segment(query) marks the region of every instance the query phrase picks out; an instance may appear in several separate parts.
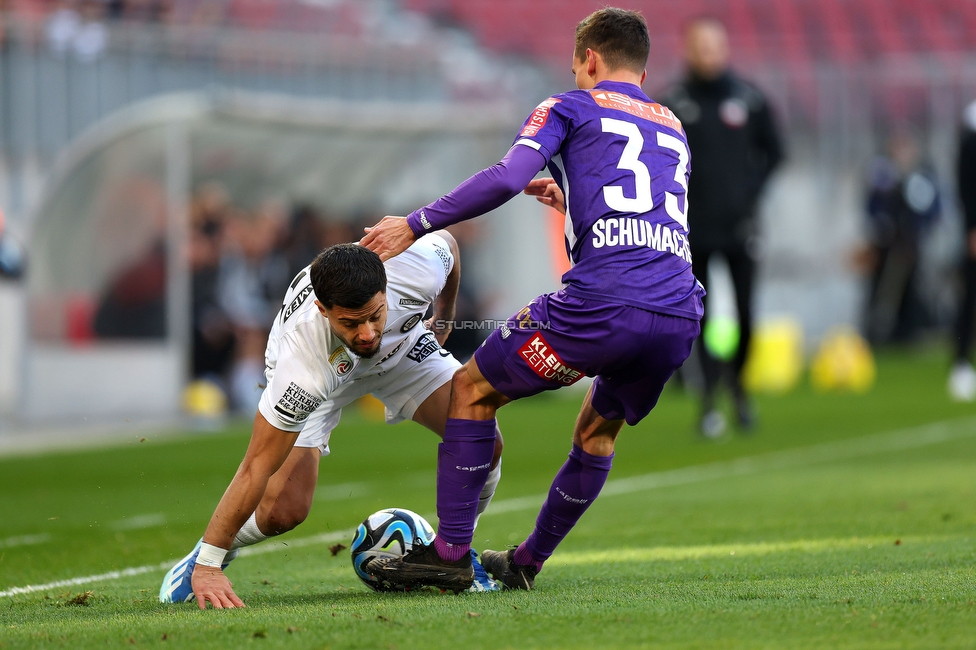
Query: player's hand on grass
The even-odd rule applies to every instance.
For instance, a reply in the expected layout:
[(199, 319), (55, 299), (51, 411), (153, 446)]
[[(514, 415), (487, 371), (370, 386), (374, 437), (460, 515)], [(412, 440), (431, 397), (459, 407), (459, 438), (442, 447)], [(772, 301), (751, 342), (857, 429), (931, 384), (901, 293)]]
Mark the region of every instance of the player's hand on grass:
[(364, 246), (377, 253), (384, 262), (404, 251), (414, 242), (416, 238), (405, 217), (387, 216), (374, 226), (365, 228), (366, 235), (359, 241), (360, 245)]
[(555, 209), (562, 214), (566, 213), (564, 194), (555, 182), (553, 178), (542, 178), (530, 181), (524, 190), (525, 194), (536, 197), (539, 202)]
[(204, 566), (197, 564), (191, 578), (192, 587), (198, 606), (205, 610), (208, 600), (215, 609), (245, 607), (244, 603), (234, 592), (230, 581), (219, 567), (212, 567)]

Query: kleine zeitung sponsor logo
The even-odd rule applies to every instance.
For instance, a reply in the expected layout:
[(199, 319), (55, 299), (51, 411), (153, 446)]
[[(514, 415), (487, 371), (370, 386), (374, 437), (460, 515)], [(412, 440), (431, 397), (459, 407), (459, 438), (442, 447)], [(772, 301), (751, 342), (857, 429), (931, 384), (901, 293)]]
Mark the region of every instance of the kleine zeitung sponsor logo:
[(571, 385), (581, 379), (585, 374), (581, 371), (566, 365), (554, 350), (549, 345), (541, 333), (537, 333), (522, 346), (518, 353), (535, 373), (544, 379), (566, 385)]

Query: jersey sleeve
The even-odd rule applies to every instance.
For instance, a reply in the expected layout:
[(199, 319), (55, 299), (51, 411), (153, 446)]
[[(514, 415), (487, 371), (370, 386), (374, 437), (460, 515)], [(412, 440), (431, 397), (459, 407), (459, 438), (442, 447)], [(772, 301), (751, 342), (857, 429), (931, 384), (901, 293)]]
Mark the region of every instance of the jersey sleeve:
[(324, 377), (315, 378), (315, 375), (304, 361), (301, 346), (295, 337), (288, 337), (270, 344), (266, 358), (266, 377), (267, 383), (259, 402), (258, 410), (272, 426), (290, 432), (300, 432), (310, 414), (322, 405), (324, 398), (322, 394)]
[(572, 112), (570, 104), (566, 95), (561, 94), (551, 97), (543, 102), (528, 116), (514, 141), (514, 145), (522, 145), (530, 147), (540, 152), (545, 158), (547, 164), (560, 149), (563, 141), (570, 131)]
[(385, 263), (389, 283), (405, 297), (431, 304), (443, 289), (455, 262), (454, 257), (447, 242), (437, 234), (428, 234), (418, 240), (405, 251)]
[(536, 150), (513, 145), (500, 162), (475, 174), (453, 190), (433, 203), (408, 215), (407, 222), (414, 234), (419, 237), (425, 233), (439, 230), (456, 223), (482, 215), (500, 206), (522, 192), (526, 185), (547, 163)]

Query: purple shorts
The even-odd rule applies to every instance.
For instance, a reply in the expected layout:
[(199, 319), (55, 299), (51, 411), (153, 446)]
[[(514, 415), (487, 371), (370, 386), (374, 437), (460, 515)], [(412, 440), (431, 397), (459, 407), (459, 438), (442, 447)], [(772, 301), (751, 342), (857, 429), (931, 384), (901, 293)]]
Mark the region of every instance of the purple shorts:
[(685, 361), (700, 330), (699, 321), (649, 311), (630, 306), (576, 297), (561, 291), (538, 297), (521, 310), (504, 326), (494, 331), (475, 353), (478, 368), (493, 387), (507, 397), (514, 400), (576, 383), (584, 376), (594, 376), (592, 405), (601, 416), (609, 420), (624, 419), (633, 426), (646, 416), (656, 404), (667, 380)]

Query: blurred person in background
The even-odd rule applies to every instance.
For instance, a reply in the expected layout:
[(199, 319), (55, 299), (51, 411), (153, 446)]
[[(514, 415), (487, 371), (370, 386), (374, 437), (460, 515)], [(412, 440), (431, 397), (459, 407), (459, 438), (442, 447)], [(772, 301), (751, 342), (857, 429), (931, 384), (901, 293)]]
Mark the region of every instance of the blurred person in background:
[(864, 327), (866, 336), (872, 344), (912, 342), (929, 319), (918, 286), (918, 274), (921, 245), (925, 235), (939, 218), (941, 206), (934, 170), (924, 161), (918, 138), (908, 129), (898, 128), (888, 137), (885, 155), (878, 156), (872, 161), (869, 173), (866, 216), (868, 244), (863, 255), (864, 266), (870, 275), (869, 293), (865, 310)]
[[(289, 268), (288, 277), (294, 277), (317, 256), (326, 245), (326, 226), (322, 217), (313, 206), (306, 204), (298, 204), (291, 209), (290, 222), (283, 247), (283, 253)], [(351, 241), (351, 232), (350, 238), (342, 241)]]
[(54, 53), (63, 55), (69, 51), (81, 25), (81, 17), (77, 8), (77, 2), (65, 0), (56, 3), (48, 16), (45, 30), (48, 46)]
[(224, 223), (229, 205), (229, 199), (223, 187), (214, 183), (203, 185), (196, 193), (191, 204), (190, 254), (191, 283), (192, 357), (193, 376), (215, 382), (226, 394), (226, 385), (224, 379), (233, 359), (234, 343), (234, 332), (231, 320), (219, 305), (218, 294), (218, 282), (223, 243)]
[(280, 307), (278, 297), (283, 294), (291, 278), (287, 261), (281, 249), (285, 233), (284, 215), (276, 206), (269, 204), (259, 209), (253, 216), (232, 211), (225, 224), (225, 249), (221, 259), (218, 280), (218, 304), (231, 322), (234, 330), (235, 350), (229, 378), (230, 401), (235, 409), (244, 414), (256, 409), (264, 381), (264, 353), (269, 327)]
[(965, 252), (962, 268), (964, 287), (958, 311), (955, 337), (954, 364), (950, 374), (948, 387), (951, 397), (960, 401), (973, 401), (976, 397), (976, 373), (970, 360), (976, 311), (976, 101), (965, 108), (957, 166), (957, 184), (963, 212), (965, 232)]
[(101, 57), (107, 48), (108, 44), (108, 30), (103, 21), (106, 9), (104, 3), (98, 0), (82, 0), (80, 7), (81, 22), (75, 35), (72, 45), (74, 54), (77, 60), (86, 63), (92, 63)]
[(14, 242), (10, 237), (5, 235), (5, 218), (2, 210), (0, 210), (0, 278), (18, 278), (22, 275), (24, 268), (24, 256), (22, 250)]
[[(91, 325), (91, 333), (100, 338), (145, 339), (161, 339), (167, 336), (167, 295), (168, 275), (167, 216), (165, 190), (152, 175), (135, 173), (125, 180), (107, 187), (99, 205), (97, 248), (94, 254), (106, 267), (107, 276), (101, 286)], [(75, 334), (80, 341), (90, 335), (83, 326)]]
[(71, 0), (57, 3), (47, 19), (46, 36), (50, 49), (58, 55), (72, 54), (79, 61), (90, 63), (98, 59), (106, 49), (108, 42), (108, 32), (103, 20), (106, 14), (106, 4), (97, 0)]
[(334, 215), (325, 219), (325, 224), (323, 234), (323, 248), (342, 243), (356, 242), (357, 233), (362, 230), (363, 224), (372, 223), (375, 219), (375, 215), (372, 213), (357, 212), (352, 215), (351, 219), (341, 219)]
[[(689, 236), (693, 253), (693, 271), (708, 290), (708, 265), (715, 254), (724, 257), (728, 265), (735, 293), (739, 330), (739, 344), (731, 365), (731, 388), (738, 424), (744, 432), (755, 426), (754, 410), (742, 384), (742, 373), (751, 340), (753, 292), (759, 243), (757, 205), (766, 181), (783, 156), (781, 141), (768, 102), (759, 90), (739, 77), (731, 68), (727, 33), (723, 24), (713, 17), (698, 17), (688, 22), (684, 31), (686, 77), (657, 98), (677, 114), (684, 128), (690, 148), (692, 173), (688, 193)], [(716, 406), (716, 393), (722, 377), (722, 363), (709, 352), (700, 337), (697, 348), (703, 371), (703, 400), (699, 431), (708, 438), (720, 437), (726, 427), (725, 418)], [(702, 322), (702, 332), (706, 329), (708, 313), (706, 296), (706, 315)]]
[(167, 333), (167, 251), (165, 239), (160, 237), (149, 242), (137, 258), (122, 267), (112, 276), (104, 293), (100, 298), (95, 312), (92, 326), (94, 334), (101, 338), (146, 339), (163, 339)]

